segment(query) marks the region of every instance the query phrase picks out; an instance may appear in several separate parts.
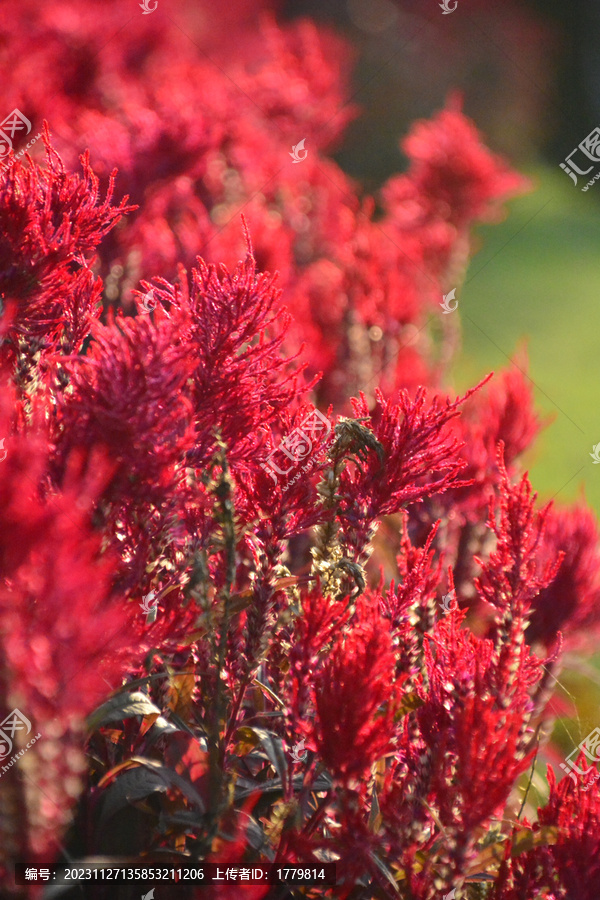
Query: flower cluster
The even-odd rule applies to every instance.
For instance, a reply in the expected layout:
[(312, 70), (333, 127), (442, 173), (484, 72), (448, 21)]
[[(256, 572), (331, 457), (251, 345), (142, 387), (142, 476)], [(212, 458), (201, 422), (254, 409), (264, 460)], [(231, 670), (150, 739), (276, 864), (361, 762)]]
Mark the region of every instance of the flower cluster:
[[(338, 885), (305, 889), (307, 897), (434, 899), (483, 875), (494, 900), (533, 896), (596, 898), (599, 787), (549, 775), (550, 796), (537, 815), (524, 792), (528, 771), (548, 749), (552, 693), (564, 645), (578, 645), (600, 622), (600, 557), (596, 524), (587, 508), (539, 507), (521, 461), (540, 429), (523, 360), (457, 398), (444, 385), (444, 368), (456, 341), (452, 328), (431, 328), (442, 292), (458, 284), (468, 262), (473, 224), (491, 218), (526, 182), (488, 149), (454, 100), (428, 122), (417, 123), (403, 144), (410, 165), (375, 198), (365, 197), (326, 154), (354, 111), (346, 101), (347, 47), (326, 29), (265, 17), (258, 31), (243, 0), (234, 1), (226, 34), (208, 3), (200, 15), (172, 0), (172, 17), (149, 16), (134, 33), (118, 28), (121, 4), (107, 0), (55, 15), (26, 1), (7, 9), (0, 27), (0, 100), (36, 121), (44, 116), (44, 90), (54, 93), (51, 128), (44, 131), (45, 159), (10, 159), (0, 179), (0, 592), (0, 724), (18, 708), (42, 736), (0, 779), (0, 877), (8, 884), (15, 860), (46, 864), (60, 857), (135, 857), (173, 864), (338, 864)], [(23, 79), (18, 95), (4, 89), (25, 45), (45, 79)], [(204, 898), (238, 896), (242, 889), (225, 885), (196, 892)], [(289, 150), (303, 136), (310, 151), (300, 166), (289, 161)], [(276, 896), (260, 885), (243, 889), (247, 897)], [(110, 887), (94, 883), (88, 896), (104, 900)], [(9, 738), (19, 753), (27, 736), (17, 730)]]

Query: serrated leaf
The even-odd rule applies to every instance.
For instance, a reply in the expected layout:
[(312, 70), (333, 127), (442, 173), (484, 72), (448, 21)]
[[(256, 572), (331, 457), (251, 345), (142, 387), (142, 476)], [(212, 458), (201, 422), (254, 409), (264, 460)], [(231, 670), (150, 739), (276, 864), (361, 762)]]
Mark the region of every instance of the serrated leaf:
[(104, 724), (135, 716), (161, 715), (161, 711), (144, 693), (137, 692), (122, 692), (112, 697), (88, 716), (88, 727), (90, 731), (95, 731)]

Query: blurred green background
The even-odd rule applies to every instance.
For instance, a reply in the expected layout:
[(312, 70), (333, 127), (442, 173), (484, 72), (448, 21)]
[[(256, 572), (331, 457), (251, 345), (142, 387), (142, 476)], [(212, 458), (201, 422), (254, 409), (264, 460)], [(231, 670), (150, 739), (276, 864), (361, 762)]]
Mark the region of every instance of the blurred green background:
[[(576, 187), (558, 165), (600, 122), (600, 5), (597, 0), (500, 0), (460, 0), (454, 15), (441, 15), (436, 0), (427, 5), (420, 0), (288, 0), (283, 5), (291, 18), (308, 14), (329, 23), (346, 36), (355, 51), (351, 95), (360, 113), (335, 151), (336, 161), (370, 193), (376, 193), (383, 182), (407, 164), (397, 143), (417, 118), (428, 118), (445, 105), (448, 95), (457, 88), (463, 96), (465, 111), (481, 131), (486, 144), (534, 181), (532, 192), (509, 203), (507, 217), (500, 223), (480, 228), (464, 286), (457, 291), (463, 340), (449, 373), (450, 386), (462, 391), (490, 372), (506, 368), (519, 348), (527, 348), (536, 409), (548, 423), (524, 461), (541, 502), (569, 503), (584, 496), (600, 520), (600, 465), (595, 465), (590, 455), (600, 436), (600, 182), (582, 193), (583, 177)], [(544, 767), (550, 758), (559, 776), (558, 764), (600, 721), (600, 654), (589, 660), (589, 650), (566, 654), (550, 706), (556, 717), (553, 733), (555, 756), (547, 746), (538, 759), (526, 815), (548, 794)]]
[(534, 486), (544, 501), (556, 496), (556, 502), (568, 502), (584, 493), (600, 518), (600, 465), (595, 465), (589, 454), (600, 439), (600, 198), (578, 190), (559, 168), (540, 167), (528, 173), (536, 185), (533, 192), (512, 202), (505, 222), (479, 229), (480, 249), (472, 260), (462, 292), (458, 293), (464, 342), (454, 362), (453, 379), (457, 387), (465, 388), (486, 373), (507, 366), (516, 349), (525, 343), (530, 361), (529, 375), (535, 385), (536, 406), (550, 421), (526, 459)]
[(291, 19), (308, 14), (332, 25), (354, 47), (350, 95), (358, 113), (334, 154), (341, 167), (369, 192), (375, 193), (388, 177), (406, 168), (399, 142), (417, 118), (432, 116), (456, 89), (462, 93), (465, 113), (473, 119), (491, 150), (502, 153), (513, 167), (533, 178), (534, 190), (509, 204), (507, 219), (478, 231), (479, 247), (471, 262), (464, 287), (457, 292), (463, 337), (451, 374), (454, 387), (464, 389), (492, 370), (507, 367), (519, 346), (527, 346), (537, 409), (550, 421), (525, 461), (540, 499), (568, 503), (583, 493), (600, 518), (600, 465), (595, 465), (589, 453), (600, 440), (600, 358), (600, 182), (582, 193), (583, 177), (577, 187), (558, 165), (600, 121), (600, 5), (597, 0), (505, 0), (491, 5), (487, 0), (461, 0), (454, 15), (441, 15), (436, 2), (425, 4), (420, 0), (291, 0), (283, 5)]

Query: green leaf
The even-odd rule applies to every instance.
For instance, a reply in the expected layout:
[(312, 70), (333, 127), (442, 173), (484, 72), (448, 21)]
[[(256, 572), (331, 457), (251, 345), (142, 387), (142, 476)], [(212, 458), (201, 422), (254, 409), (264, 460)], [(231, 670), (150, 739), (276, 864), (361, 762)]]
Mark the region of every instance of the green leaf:
[(104, 793), (99, 824), (101, 829), (110, 818), (127, 806), (145, 798), (154, 792), (166, 793), (169, 788), (165, 780), (157, 773), (140, 766), (127, 770), (117, 778)]
[(160, 709), (150, 700), (146, 694), (137, 692), (121, 692), (111, 698), (88, 716), (88, 727), (90, 731), (95, 731), (100, 727), (110, 722), (120, 721), (126, 718), (137, 716), (160, 715)]
[(397, 896), (401, 897), (402, 896), (397, 883), (391, 871), (375, 853), (371, 850), (370, 856), (378, 868), (389, 882)]
[(277, 772), (282, 782), (284, 781), (288, 768), (282, 740), (278, 735), (262, 728), (246, 726), (247, 730), (253, 733), (257, 737), (259, 742), (271, 763)]
[[(510, 856), (514, 858), (524, 852), (543, 846), (549, 846), (556, 843), (558, 835), (558, 829), (554, 826), (544, 826), (534, 831), (527, 828), (522, 828), (513, 835), (510, 850)], [(476, 874), (483, 874), (495, 870), (505, 857), (506, 849), (506, 838), (485, 847), (472, 862), (469, 866), (467, 872), (469, 876)]]
[[(241, 800), (254, 794), (276, 793), (283, 792), (283, 786), (280, 778), (276, 778), (265, 782), (256, 782), (244, 777), (236, 778), (235, 791), (236, 800)], [(311, 785), (311, 791), (318, 793), (325, 792), (331, 788), (331, 781), (328, 776), (323, 775), (315, 779)], [(304, 775), (300, 774), (293, 777), (293, 787), (295, 791), (301, 790), (304, 783)]]
[(520, 854), (541, 846), (549, 846), (555, 844), (558, 838), (558, 828), (554, 826), (543, 826), (535, 831), (527, 829), (522, 829), (514, 835), (512, 841), (511, 856), (514, 857)]
[(397, 720), (410, 712), (415, 710), (422, 706), (424, 702), (417, 693), (406, 693), (401, 699), (400, 706), (396, 714)]
[[(135, 756), (116, 766), (100, 780), (98, 787), (102, 788), (106, 787), (107, 794), (123, 780), (130, 770), (136, 771), (139, 767), (143, 767), (152, 777), (144, 778), (140, 775), (135, 778), (127, 779), (121, 792), (115, 790), (115, 796), (121, 800), (121, 807), (140, 799), (156, 791), (162, 791), (158, 784), (164, 785), (165, 789), (175, 788), (204, 814), (205, 810), (204, 801), (193, 785), (173, 770), (152, 759)], [(145, 794), (140, 792), (146, 790)], [(131, 791), (131, 802), (129, 795)]]
[(377, 833), (377, 832), (381, 826), (382, 819), (377, 794), (375, 788), (373, 788), (372, 797), (372, 803), (370, 812), (368, 825), (369, 829), (372, 833)]

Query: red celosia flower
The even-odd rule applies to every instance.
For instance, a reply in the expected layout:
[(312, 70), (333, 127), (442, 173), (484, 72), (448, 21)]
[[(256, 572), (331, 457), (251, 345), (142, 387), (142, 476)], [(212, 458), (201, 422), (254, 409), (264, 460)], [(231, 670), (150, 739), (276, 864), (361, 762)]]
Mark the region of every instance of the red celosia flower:
[[(456, 612), (440, 622), (430, 640), (426, 640), (427, 685), (421, 692), (426, 703), (416, 712), (420, 728), (431, 755), (431, 788), (436, 794), (436, 801), (442, 822), (463, 832), (461, 843), (473, 829), (496, 811), (507, 798), (517, 774), (528, 766), (532, 753), (526, 753), (527, 741), (523, 731), (533, 707), (530, 695), (531, 688), (540, 678), (539, 661), (516, 643), (511, 648), (513, 668), (519, 674), (510, 682), (502, 679), (503, 658), (493, 650), (491, 642), (477, 638), (457, 627), (462, 614)], [(452, 779), (455, 789), (448, 791), (449, 772), (455, 772)]]
[(4, 352), (18, 344), (19, 336), (38, 342), (32, 349), (61, 347), (64, 352), (78, 351), (98, 311), (100, 290), (87, 268), (97, 244), (132, 207), (128, 207), (125, 199), (117, 206), (111, 206), (114, 172), (105, 199), (101, 202), (98, 181), (91, 169), (88, 155), (82, 157), (83, 177), (67, 173), (57, 153), (52, 149), (46, 129), (44, 136), (47, 157), (46, 168), (16, 162), (0, 175), (0, 298), (14, 310), (8, 339), (3, 342)]
[(514, 360), (512, 367), (502, 373), (497, 382), (492, 381), (487, 391), (475, 395), (473, 399), (473, 417), (480, 422), (482, 434), (491, 462), (495, 461), (496, 449), (501, 440), (504, 447), (504, 463), (509, 470), (517, 459), (534, 441), (543, 425), (534, 409), (532, 384), (526, 373), (526, 360), (521, 355)]
[(203, 467), (215, 453), (217, 437), (224, 441), (228, 449), (228, 458), (232, 466), (253, 458), (260, 439), (260, 429), (274, 421), (277, 412), (292, 403), (298, 393), (293, 373), (285, 373), (288, 362), (279, 352), (287, 319), (273, 310), (278, 297), (273, 278), (257, 274), (254, 258), (250, 255), (232, 274), (223, 267), (219, 270), (198, 259), (198, 268), (193, 270), (191, 291), (184, 279), (175, 287), (164, 282), (154, 291), (157, 301), (167, 304), (174, 310), (173, 319), (179, 332), (180, 353), (184, 348), (194, 361), (191, 395), (196, 435), (187, 455), (190, 465)]
[(94, 340), (87, 355), (69, 359), (65, 364), (70, 380), (70, 390), (61, 403), (60, 432), (57, 436), (59, 458), (62, 462), (74, 448), (91, 449), (98, 446), (105, 447), (108, 458), (116, 464), (107, 499), (122, 503), (127, 497), (137, 504), (144, 500), (159, 503), (174, 487), (173, 467), (182, 461), (188, 448), (191, 405), (182, 390), (193, 364), (167, 322), (159, 329), (147, 317), (135, 319), (119, 319), (116, 325), (98, 326), (93, 330)]
[(548, 768), (550, 795), (547, 805), (538, 811), (538, 822), (534, 825), (523, 823), (531, 830), (536, 846), (510, 858), (507, 853), (492, 895), (493, 900), (518, 900), (525, 895), (534, 896), (540, 893), (558, 900), (595, 900), (600, 890), (600, 791), (596, 780), (588, 790), (580, 780), (575, 784), (567, 777), (557, 785), (553, 770)]
[(541, 428), (541, 423), (533, 408), (533, 392), (525, 371), (525, 361), (518, 357), (514, 367), (502, 373), (498, 381), (492, 381), (487, 388), (475, 394), (465, 405), (463, 415), (453, 423), (457, 433), (463, 442), (460, 453), (465, 462), (463, 478), (472, 482), (464, 487), (448, 492), (442, 499), (443, 505), (449, 510), (457, 510), (466, 522), (473, 523), (481, 520), (492, 496), (502, 482), (502, 472), (497, 463), (497, 449), (500, 442), (504, 444), (504, 461), (508, 471), (512, 472), (519, 457), (532, 443)]
[(539, 512), (534, 509), (537, 495), (533, 492), (526, 475), (514, 487), (510, 482), (500, 454), (499, 465), (502, 475), (502, 488), (499, 499), (500, 515), (497, 522), (494, 503), (490, 507), (489, 526), (497, 537), (497, 544), (489, 559), (482, 563), (482, 574), (476, 581), (476, 586), (482, 598), (503, 613), (510, 613), (511, 618), (515, 616), (527, 617), (534, 598), (554, 580), (560, 564), (560, 557), (551, 559), (541, 553), (545, 524), (550, 509), (549, 505)]
[[(123, 28), (118, 0), (38, 13), (31, 0), (7, 8), (0, 25), (0, 98), (39, 122), (49, 90), (65, 168), (46, 138), (46, 164), (14, 162), (0, 178), (0, 337), (15, 389), (0, 395), (0, 590), (0, 721), (16, 704), (43, 735), (10, 773), (0, 772), (0, 865), (31, 857), (50, 862), (83, 778), (83, 717), (119, 682), (115, 708), (139, 690), (134, 706), (91, 736), (88, 789), (81, 805), (76, 855), (98, 853), (106, 835), (97, 821), (111, 820), (110, 853), (132, 842), (141, 852), (226, 864), (336, 860), (345, 882), (328, 892), (337, 897), (395, 896), (399, 891), (428, 900), (464, 879), (482, 853), (491, 823), (512, 814), (511, 790), (531, 758), (534, 730), (543, 720), (550, 670), (530, 652), (528, 641), (559, 647), (558, 629), (571, 636), (597, 621), (599, 564), (593, 520), (579, 511), (538, 510), (527, 478), (514, 485), (520, 457), (540, 429), (525, 376), (515, 368), (463, 407), (439, 392), (443, 366), (455, 344), (448, 325), (438, 347), (427, 327), (443, 291), (456, 287), (468, 260), (470, 228), (525, 184), (482, 144), (474, 126), (453, 106), (414, 128), (405, 143), (411, 168), (384, 187), (384, 215), (324, 153), (348, 119), (345, 44), (312, 24), (251, 25), (247, 0), (234, 0), (226, 29), (205, 3), (192, 14), (180, 0), (163, 0), (173, 15), (143, 17), (133, 33)], [(496, 885), (497, 900), (528, 894), (585, 898), (598, 889), (593, 861), (585, 885), (570, 858), (580, 850), (587, 861), (598, 848), (572, 816), (579, 802), (587, 829), (596, 828), (596, 789), (583, 799), (568, 780), (553, 791), (528, 855), (508, 853)], [(129, 222), (111, 201), (113, 166), (140, 210)], [(440, 608), (439, 595), (453, 585), (474, 629), (484, 633), (491, 603), (495, 619), (487, 638), (472, 634), (461, 610)], [(291, 146), (304, 138), (308, 154), (299, 167), (289, 160)], [(376, 589), (366, 563), (372, 549), (383, 570)], [(121, 312), (97, 324), (100, 297)], [(316, 402), (321, 431), (301, 435)], [(238, 225), (242, 207), (256, 248)], [(83, 175), (70, 174), (84, 145)], [(286, 752), (302, 738), (307, 757)], [(352, 392), (356, 419), (343, 417)], [(150, 592), (159, 605), (148, 615)]]
[[(459, 406), (473, 391), (454, 401), (437, 395), (429, 402), (425, 389), (420, 389), (413, 401), (405, 391), (400, 394), (397, 403), (384, 399), (379, 391), (374, 409), (370, 411), (365, 397), (352, 401), (356, 417), (371, 420), (366, 435), (351, 437), (351, 432), (339, 439), (340, 453), (345, 446), (361, 460), (354, 468), (345, 468), (340, 477), (338, 518), (345, 537), (354, 549), (354, 555), (358, 560), (378, 518), (397, 512), (403, 508), (459, 485), (459, 474), (464, 467), (457, 454), (459, 444), (448, 425), (459, 413)], [(377, 441), (371, 446), (369, 432)]]
[(335, 632), (346, 625), (349, 615), (348, 611), (340, 611), (340, 602), (324, 595), (319, 591), (315, 590), (302, 597), (302, 614), (299, 618), (295, 631), (293, 644), (290, 650), (290, 677), (286, 687), (286, 696), (291, 724), (289, 728), (290, 733), (296, 734), (309, 733), (310, 729), (306, 720), (310, 707), (313, 678), (323, 663), (326, 649), (334, 637)]
[(407, 529), (408, 515), (404, 513), (404, 532), (402, 537), (401, 552), (397, 559), (399, 582), (396, 586), (393, 580), (381, 600), (381, 610), (390, 621), (393, 628), (397, 628), (404, 621), (411, 606), (416, 598), (425, 603), (438, 594), (442, 568), (442, 559), (434, 560), (435, 552), (431, 549), (438, 530), (439, 522), (432, 529), (423, 548), (412, 547)]
[[(0, 558), (3, 580), (0, 590), (0, 645), (3, 661), (0, 720), (18, 706), (41, 736), (26, 754), (27, 790), (16, 774), (3, 773), (7, 792), (11, 783), (18, 799), (18, 829), (9, 808), (3, 813), (1, 831), (14, 832), (2, 845), (14, 853), (14, 837), (20, 842), (17, 855), (49, 863), (56, 854), (58, 838), (69, 819), (71, 808), (81, 784), (81, 774), (85, 764), (80, 743), (85, 718), (117, 682), (133, 650), (128, 611), (122, 598), (114, 599), (111, 588), (117, 560), (101, 554), (102, 535), (93, 531), (90, 519), (98, 494), (110, 476), (110, 463), (96, 453), (87, 475), (82, 475), (80, 460), (72, 459), (66, 470), (62, 493), (42, 497), (48, 438), (40, 429), (29, 434), (14, 434), (7, 438), (7, 457), (0, 468), (0, 494), (7, 501), (0, 507)], [(6, 407), (0, 417), (2, 434), (9, 430)], [(25, 745), (15, 744), (15, 752)]]
[(354, 777), (361, 776), (371, 764), (392, 751), (395, 731), (394, 718), (399, 702), (399, 685), (394, 676), (396, 660), (389, 630), (374, 604), (361, 603), (358, 608), (356, 621), (336, 639), (325, 663), (314, 679), (315, 704), (318, 718), (318, 731), (314, 739), (325, 764), (336, 777), (347, 783)]
[(600, 554), (598, 550), (600, 539), (595, 518), (589, 510), (579, 504), (572, 508), (551, 508), (546, 517), (544, 532), (539, 552), (540, 564), (550, 565), (562, 556), (562, 561), (557, 573), (549, 585), (543, 587), (533, 601), (530, 619), (526, 635), (530, 642), (540, 642), (548, 646), (554, 644), (558, 631), (572, 638), (597, 625), (600, 619)]
[(411, 890), (419, 899), (431, 896), (433, 871), (445, 871), (445, 884), (450, 887), (473, 859), (479, 831), (494, 815), (501, 815), (517, 776), (529, 765), (532, 756), (531, 735), (526, 731), (533, 712), (531, 693), (540, 676), (540, 664), (523, 642), (510, 645), (512, 679), (505, 677), (505, 660), (489, 640), (478, 638), (459, 627), (465, 614), (455, 609), (435, 626), (432, 636), (425, 636), (425, 677), (415, 682), (420, 700), (413, 722), (406, 718), (398, 738), (399, 753), (390, 770), (388, 781), (379, 801), (386, 832), (399, 864), (405, 869)]
[(524, 190), (528, 185), (528, 181), (510, 169), (505, 162), (493, 154), (484, 146), (476, 129), (463, 115), (457, 102), (452, 100), (447, 107), (432, 120), (418, 122), (401, 144), (411, 163), (409, 174), (390, 181), (387, 191), (388, 203), (393, 204), (397, 193), (406, 202), (402, 194), (408, 177), (416, 199), (424, 205), (430, 215), (448, 221), (458, 229), (464, 228), (474, 221), (493, 218), (497, 210), (498, 202)]

